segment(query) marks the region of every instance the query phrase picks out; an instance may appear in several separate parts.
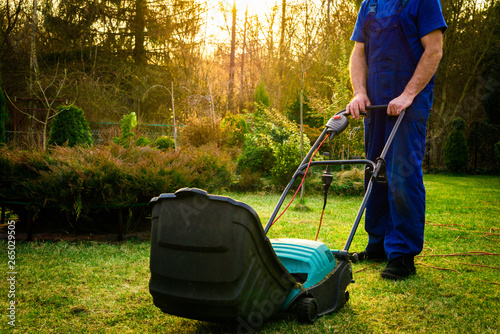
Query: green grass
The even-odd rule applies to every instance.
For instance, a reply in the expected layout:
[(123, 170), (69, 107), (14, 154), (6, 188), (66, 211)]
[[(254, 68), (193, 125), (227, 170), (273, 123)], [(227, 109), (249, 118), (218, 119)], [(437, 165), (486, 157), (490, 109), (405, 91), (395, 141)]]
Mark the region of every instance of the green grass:
[[(461, 177), (426, 175), (427, 197), (427, 212), (426, 241), (422, 256), (417, 258), (417, 275), (405, 281), (397, 282), (382, 280), (379, 275), (384, 265), (371, 262), (353, 264), (355, 284), (349, 286), (351, 299), (340, 312), (321, 318), (314, 325), (303, 325), (296, 322), (293, 316), (283, 315), (259, 328), (254, 333), (497, 333), (500, 329), (500, 256), (484, 255), (475, 252), (500, 253), (500, 177), (483, 176)], [(83, 242), (47, 242), (17, 243), (16, 268), (18, 272), (16, 290), (17, 314), (15, 331), (21, 333), (35, 332), (50, 333), (124, 333), (147, 332), (172, 333), (234, 333), (229, 327), (170, 316), (162, 313), (153, 304), (148, 291), (149, 269), (149, 242), (137, 240), (121, 243)], [(320, 237), (330, 248), (342, 248), (360, 203), (359, 197), (332, 197), (327, 207)], [(323, 199), (317, 195), (308, 197), (306, 204), (311, 211), (290, 211), (271, 229), (270, 237), (294, 237), (314, 239)], [(277, 201), (278, 195), (232, 193), (227, 195), (250, 204), (259, 214), (264, 225)], [(8, 330), (6, 312), (7, 302), (7, 282), (3, 277), (0, 282), (2, 301), (1, 333)], [(361, 226), (350, 250), (363, 250), (368, 237)], [(433, 256), (437, 255), (470, 253), (473, 256)], [(7, 243), (3, 240), (0, 244), (2, 251), (7, 249)], [(4, 269), (8, 263), (4, 255)]]

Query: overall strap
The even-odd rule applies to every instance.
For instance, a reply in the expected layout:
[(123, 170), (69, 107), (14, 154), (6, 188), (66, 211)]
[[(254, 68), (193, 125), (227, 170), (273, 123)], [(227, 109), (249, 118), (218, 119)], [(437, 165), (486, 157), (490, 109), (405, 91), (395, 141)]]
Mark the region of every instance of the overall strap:
[(373, 0), (370, 4), (369, 2), (369, 13), (373, 13), (376, 14), (377, 10), (377, 0)]

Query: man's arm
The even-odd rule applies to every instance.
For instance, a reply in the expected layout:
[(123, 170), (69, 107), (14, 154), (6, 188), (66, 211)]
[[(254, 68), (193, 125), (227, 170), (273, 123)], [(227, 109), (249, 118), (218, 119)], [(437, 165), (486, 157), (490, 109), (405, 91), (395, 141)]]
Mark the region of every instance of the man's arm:
[(436, 71), (442, 56), (442, 52), (443, 34), (441, 28), (433, 31), (421, 38), (421, 41), (424, 48), (424, 52), (411, 79), (405, 88), (404, 92), (399, 96), (390, 102), (388, 108), (388, 114), (395, 116), (399, 115), (403, 109), (408, 108), (412, 103), (414, 99), (427, 85)]
[(366, 90), (367, 82), (368, 69), (365, 56), (364, 43), (356, 42), (354, 48), (350, 61), (350, 72), (351, 82), (353, 87), (354, 97), (346, 108), (347, 112), (351, 114), (353, 118), (359, 119), (359, 110), (366, 111), (365, 107), (371, 104), (367, 94), (367, 88)]

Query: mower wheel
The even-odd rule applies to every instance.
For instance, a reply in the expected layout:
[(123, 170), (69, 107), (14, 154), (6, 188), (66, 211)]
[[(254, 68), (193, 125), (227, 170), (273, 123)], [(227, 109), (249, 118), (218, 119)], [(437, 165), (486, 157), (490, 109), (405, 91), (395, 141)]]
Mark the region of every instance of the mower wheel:
[(315, 298), (309, 297), (303, 297), (296, 302), (295, 308), (295, 312), (297, 316), (299, 322), (304, 323), (313, 323), (318, 317), (318, 304)]

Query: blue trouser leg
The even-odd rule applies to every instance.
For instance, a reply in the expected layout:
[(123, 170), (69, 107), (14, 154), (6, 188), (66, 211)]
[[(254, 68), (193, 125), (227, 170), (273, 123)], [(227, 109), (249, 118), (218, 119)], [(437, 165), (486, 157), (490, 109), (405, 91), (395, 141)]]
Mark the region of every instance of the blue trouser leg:
[[(403, 120), (396, 134), (393, 144), (388, 152), (386, 159), (389, 186), (388, 197), (391, 218), (388, 222), (384, 247), (389, 259), (407, 254), (414, 255), (420, 253), (423, 247), (425, 219), (425, 191), (423, 180), (422, 163), (425, 151), (426, 127), (421, 123)], [(388, 121), (386, 130), (389, 131), (395, 123), (394, 119)]]
[[(388, 220), (390, 219), (390, 214), (388, 196), (388, 186), (382, 184), (374, 183), (369, 201), (367, 203), (365, 215), (365, 229), (369, 235), (369, 241), (366, 250), (369, 253), (381, 254), (385, 252), (384, 247), (384, 243)], [(371, 114), (371, 122), (365, 124), (365, 150), (367, 159), (374, 161), (381, 155), (385, 142), (385, 127), (386, 117), (382, 117), (382, 112)], [(365, 178), (365, 187), (369, 180)]]
[[(384, 249), (387, 257), (391, 259), (406, 254), (418, 254), (423, 246), (423, 240), (425, 220), (425, 192), (421, 167), (425, 148), (425, 126), (417, 122), (403, 120), (385, 159), (388, 177), (388, 186), (375, 184), (366, 209), (365, 228), (369, 235), (369, 241), (366, 251), (371, 252), (379, 252)], [(365, 125), (365, 148), (368, 159), (373, 160), (379, 157), (386, 139), (395, 123), (395, 118), (388, 118), (384, 113), (380, 113), (372, 122)]]

